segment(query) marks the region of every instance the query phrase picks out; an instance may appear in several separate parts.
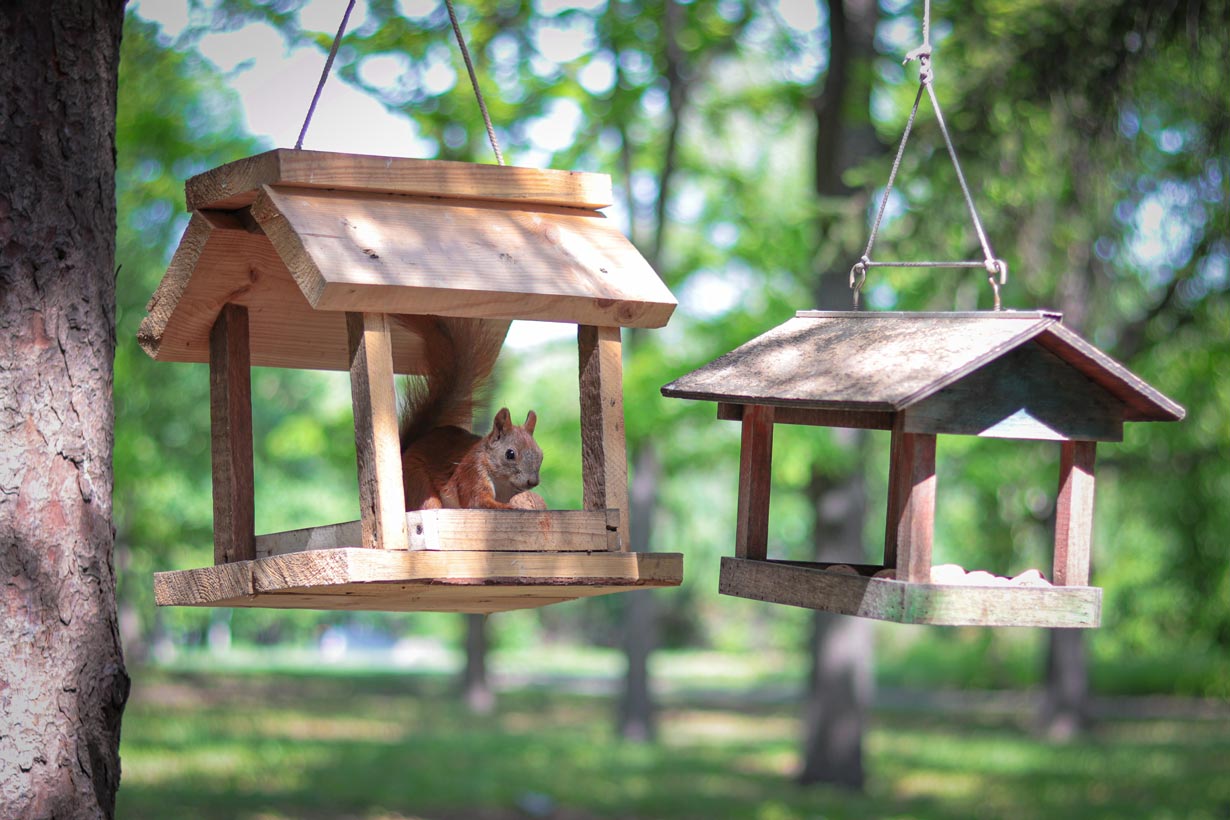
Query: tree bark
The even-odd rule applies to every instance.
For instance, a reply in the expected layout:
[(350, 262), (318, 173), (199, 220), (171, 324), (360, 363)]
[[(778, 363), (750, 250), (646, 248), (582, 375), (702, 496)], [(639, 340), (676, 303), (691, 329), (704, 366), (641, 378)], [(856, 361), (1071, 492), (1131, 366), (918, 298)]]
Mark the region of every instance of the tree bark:
[(466, 629), (465, 651), (466, 661), (463, 673), (463, 693), (466, 706), (473, 715), (489, 715), (494, 711), (495, 703), (494, 693), (490, 685), (486, 661), (489, 642), (487, 632), (488, 619), (486, 615), (478, 614), (470, 614), (465, 617)]
[[(826, 783), (861, 791), (865, 782), (863, 747), (872, 692), (872, 629), (868, 620), (817, 611), (814, 615), (811, 664), (804, 713), (803, 763), (797, 779), (803, 784)], [(835, 478), (814, 469), (808, 492), (816, 513), (815, 541), (818, 560), (862, 564), (865, 554), (862, 537), (867, 504), (863, 472)], [(858, 431), (842, 430), (837, 433), (848, 439), (847, 446), (858, 447), (865, 437)]]
[(1057, 742), (1068, 742), (1082, 734), (1089, 726), (1089, 693), (1088, 660), (1083, 629), (1050, 629), (1049, 633), (1045, 688), (1039, 715), (1039, 732), (1048, 739)]
[(120, 772), (118, 753), (121, 714), (129, 690), (118, 634), (112, 554), (112, 369), (115, 341), (115, 117), (123, 0), (9, 0), (0, 6), (0, 442), (0, 577), (3, 583), (4, 630), (0, 630), (0, 802), (5, 818), (112, 818)]
[[(1090, 726), (1090, 703), (1089, 661), (1084, 629), (1052, 629), (1048, 631), (1044, 692), (1037, 719), (1039, 734), (1053, 742), (1068, 742), (1083, 734)], [(1093, 268), (1092, 238), (1086, 237), (1070, 244), (1067, 250), (1068, 274), (1060, 280), (1057, 304), (1064, 317), (1064, 324), (1078, 332), (1087, 331), (1091, 312), (1091, 298), (1096, 273)], [(1088, 181), (1093, 166), (1087, 143), (1073, 138), (1064, 152), (1074, 167), (1073, 188), (1075, 199), (1068, 207), (1076, 210), (1097, 206)], [(1067, 105), (1058, 107), (1055, 117), (1063, 117)], [(1053, 516), (1048, 531), (1054, 532)]]
[[(653, 590), (637, 590), (620, 596), (625, 607), (623, 620), (623, 642), (627, 662), (624, 686), (618, 709), (618, 731), (623, 738), (635, 741), (650, 741), (656, 737), (656, 722), (647, 661), (656, 645), (659, 630)], [(646, 441), (639, 448), (634, 460), (634, 472), (630, 488), (631, 523), (630, 550), (638, 552), (649, 551), (661, 470), (652, 442)]]
[[(799, 781), (804, 784), (825, 783), (860, 791), (864, 785), (863, 742), (871, 696), (872, 633), (867, 620), (815, 612), (811, 645), (812, 661), (803, 711), (804, 737)], [(847, 219), (860, 226), (867, 199), (844, 184), (845, 172), (880, 150), (870, 118), (870, 97), (877, 5), (873, 0), (829, 1), (830, 54), (823, 89), (811, 100), (816, 124), (815, 161), (815, 192), (826, 201), (848, 200)], [(866, 511), (865, 473), (861, 466), (844, 475), (831, 475), (817, 464), (807, 491), (815, 513), (814, 541), (818, 560), (862, 563), (864, 556), (862, 534)], [(861, 250), (828, 208), (818, 224), (819, 241), (838, 245), (835, 256), (818, 251), (816, 257), (834, 259), (820, 268), (815, 289), (816, 306), (826, 309), (844, 309), (853, 305), (846, 276)], [(866, 436), (858, 431), (834, 431), (847, 447), (863, 449)]]

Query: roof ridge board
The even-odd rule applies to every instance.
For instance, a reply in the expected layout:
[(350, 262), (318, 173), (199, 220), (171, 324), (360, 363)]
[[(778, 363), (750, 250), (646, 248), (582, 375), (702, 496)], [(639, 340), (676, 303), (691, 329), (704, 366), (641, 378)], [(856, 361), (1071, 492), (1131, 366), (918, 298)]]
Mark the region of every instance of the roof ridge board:
[[(1186, 415), (1186, 409), (1150, 385), (1113, 357), (1096, 347), (1062, 324), (1057, 324), (1045, 329), (1044, 335), (1053, 337), (1062, 344), (1072, 348), (1095, 363), (1110, 377), (1152, 406), (1167, 418), (1156, 418), (1144, 420), (1182, 420)], [(1039, 342), (1046, 346), (1041, 338)]]
[(188, 210), (203, 208), (229, 209), (247, 204), (265, 183), (324, 189), (384, 191), (516, 202), (535, 202), (587, 210), (606, 208), (614, 203), (609, 175), (596, 172), (493, 165), (466, 162), (279, 148), (240, 158), (195, 175), (184, 182)]
[[(263, 185), (257, 195), (257, 199), (266, 188), (282, 196), (334, 199), (372, 200), (395, 200), (400, 202), (457, 208), (470, 208), (488, 210), (528, 212), (583, 217), (598, 220), (610, 221), (610, 217), (602, 211), (579, 206), (572, 206), (529, 199), (523, 200), (498, 199), (479, 195), (470, 196), (386, 190), (376, 190), (347, 187), (306, 186), (290, 182), (274, 182)], [(218, 213), (217, 209), (204, 209), (208, 213)], [(237, 211), (252, 209), (250, 205)], [(236, 211), (223, 211), (230, 214)]]
[(978, 318), (983, 319), (1037, 319), (1048, 318), (1062, 320), (1062, 313), (1052, 310), (1041, 309), (1034, 311), (1003, 310), (999, 311), (876, 311), (854, 310), (797, 310), (793, 318), (844, 318), (848, 319), (859, 318), (918, 318), (941, 319), (947, 318), (960, 319)]

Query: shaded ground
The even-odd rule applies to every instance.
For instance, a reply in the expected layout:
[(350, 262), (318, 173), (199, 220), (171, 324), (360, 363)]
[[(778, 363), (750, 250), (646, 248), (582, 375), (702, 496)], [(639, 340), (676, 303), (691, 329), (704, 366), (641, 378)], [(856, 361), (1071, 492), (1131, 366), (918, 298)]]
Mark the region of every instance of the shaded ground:
[(1222, 704), (1177, 700), (1153, 701), (1150, 717), (1133, 717), (1137, 701), (1108, 701), (1120, 715), (1102, 720), (1087, 739), (1061, 746), (1050, 746), (1028, 735), (1029, 700), (1013, 693), (979, 694), (884, 692), (868, 742), (871, 778), (866, 796), (793, 786), (798, 729), (792, 703), (768, 692), (678, 690), (665, 696), (660, 743), (626, 744), (611, 736), (612, 704), (607, 696), (578, 694), (564, 682), (502, 693), (496, 714), (484, 719), (466, 714), (443, 679), (372, 675), (177, 674), (139, 670), (125, 721), (120, 818), (362, 818), (366, 820), (552, 818), (830, 818), (894, 817), (943, 818), (1221, 818), (1230, 817), (1230, 711)]

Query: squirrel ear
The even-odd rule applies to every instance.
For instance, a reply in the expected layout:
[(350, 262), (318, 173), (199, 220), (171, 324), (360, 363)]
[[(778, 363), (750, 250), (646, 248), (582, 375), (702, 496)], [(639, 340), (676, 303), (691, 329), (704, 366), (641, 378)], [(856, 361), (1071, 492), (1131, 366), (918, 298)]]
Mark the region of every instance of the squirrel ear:
[(492, 437), (497, 439), (502, 437), (505, 433), (512, 425), (510, 411), (505, 407), (499, 410), (494, 419), (492, 431)]
[(532, 436), (536, 425), (536, 413), (532, 410), (528, 412), (524, 426), (525, 431)]

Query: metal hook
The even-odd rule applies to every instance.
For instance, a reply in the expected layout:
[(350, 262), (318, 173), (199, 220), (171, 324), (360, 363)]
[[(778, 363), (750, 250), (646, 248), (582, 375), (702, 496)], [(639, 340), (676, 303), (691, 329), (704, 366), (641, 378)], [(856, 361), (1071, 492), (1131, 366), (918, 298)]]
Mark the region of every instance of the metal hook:
[(867, 274), (867, 270), (870, 260), (865, 254), (851, 269), (849, 279), (849, 285), (852, 291), (853, 305), (856, 311), (859, 307), (860, 294), (866, 280)]

